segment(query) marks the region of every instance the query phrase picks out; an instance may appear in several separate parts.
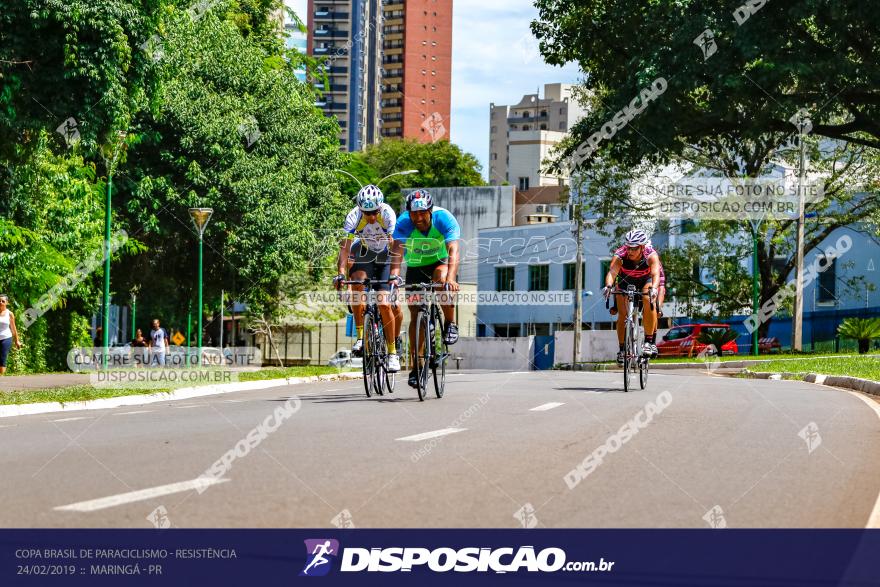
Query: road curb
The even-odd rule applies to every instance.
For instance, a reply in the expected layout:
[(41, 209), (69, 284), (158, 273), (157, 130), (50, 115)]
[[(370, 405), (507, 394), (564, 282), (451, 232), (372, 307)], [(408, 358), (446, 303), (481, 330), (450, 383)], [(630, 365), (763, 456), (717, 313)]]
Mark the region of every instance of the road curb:
[(816, 384), (847, 389), (873, 395), (880, 396), (880, 382), (855, 377), (845, 376), (839, 376), (811, 373), (807, 374), (799, 373), (758, 373), (750, 371), (746, 369), (740, 373), (748, 378), (761, 379), (794, 379)]
[(117, 397), (65, 403), (54, 402), (8, 405), (0, 406), (0, 418), (58, 412), (105, 409), (127, 406), (137, 406), (160, 402), (183, 400), (242, 391), (248, 391), (326, 381), (359, 379), (363, 376), (361, 372), (273, 379), (194, 387), (181, 388), (169, 393), (158, 393)]
[[(719, 361), (716, 368), (744, 369), (753, 366), (758, 366), (765, 363), (781, 361), (798, 361), (803, 359), (799, 357), (772, 359), (747, 359), (732, 361)], [(659, 363), (652, 361), (650, 365), (650, 370), (699, 369), (708, 369), (707, 365), (713, 363), (712, 359), (708, 357), (706, 361), (671, 363)], [(607, 371), (621, 369), (617, 364), (609, 363), (586, 362), (576, 364), (574, 371)], [(831, 358), (837, 358), (841, 355), (829, 355), (825, 356), (808, 356), (812, 359)], [(571, 363), (564, 363), (559, 370), (571, 370)], [(864, 357), (880, 358), (878, 354), (860, 356)]]

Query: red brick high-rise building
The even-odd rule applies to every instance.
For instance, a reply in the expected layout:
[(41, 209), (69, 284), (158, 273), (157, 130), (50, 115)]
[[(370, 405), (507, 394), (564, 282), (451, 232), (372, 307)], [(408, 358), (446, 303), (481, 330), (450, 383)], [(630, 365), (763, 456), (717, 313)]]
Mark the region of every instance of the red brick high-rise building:
[(382, 59), (383, 70), (381, 94), (381, 136), (388, 138), (415, 138), (425, 143), (449, 138), (451, 99), (452, 27), (453, 0), (383, 0), (382, 7), (384, 17)]

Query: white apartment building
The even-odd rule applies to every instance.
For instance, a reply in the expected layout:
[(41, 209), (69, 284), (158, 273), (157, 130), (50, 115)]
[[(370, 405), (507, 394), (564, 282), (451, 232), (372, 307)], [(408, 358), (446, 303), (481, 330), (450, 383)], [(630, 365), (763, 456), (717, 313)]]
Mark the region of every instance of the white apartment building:
[(569, 84), (545, 84), (543, 99), (538, 93), (523, 96), (519, 103), (514, 105), (502, 105), (490, 104), (490, 130), (489, 185), (501, 185), (507, 183), (522, 191), (545, 186), (557, 186), (567, 182), (567, 177), (546, 174), (542, 169), (542, 162), (549, 157), (554, 146), (564, 139), (570, 128), (587, 112), (572, 96), (573, 85)]

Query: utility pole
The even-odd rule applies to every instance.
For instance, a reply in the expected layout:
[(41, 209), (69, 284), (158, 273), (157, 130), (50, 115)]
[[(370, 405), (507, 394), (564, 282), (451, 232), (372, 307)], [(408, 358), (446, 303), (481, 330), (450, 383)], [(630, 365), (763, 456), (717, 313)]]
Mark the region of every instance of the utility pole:
[(583, 236), (583, 214), (581, 208), (580, 190), (581, 186), (580, 182), (572, 178), (572, 183), (577, 186), (576, 195), (575, 194), (576, 201), (573, 207), (573, 211), (576, 215), (575, 227), (576, 233), (576, 252), (575, 275), (575, 305), (573, 321), (573, 351), (572, 370), (575, 370), (580, 357), (581, 330), (583, 309), (582, 306), (582, 284), (583, 278), (582, 274), (583, 262), (582, 242)]
[(799, 146), (798, 204), (796, 268), (795, 303), (792, 325), (792, 351), (802, 351), (803, 309), (804, 245), (805, 204), (803, 187), (805, 171), (805, 137), (811, 127), (811, 123), (805, 111), (800, 111), (796, 116), (798, 130)]

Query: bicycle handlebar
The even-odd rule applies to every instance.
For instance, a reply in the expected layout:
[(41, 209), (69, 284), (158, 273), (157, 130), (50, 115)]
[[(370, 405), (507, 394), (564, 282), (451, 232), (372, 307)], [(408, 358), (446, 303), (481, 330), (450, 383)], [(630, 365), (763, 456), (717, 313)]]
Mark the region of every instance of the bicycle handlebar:
[(622, 295), (629, 296), (631, 292), (633, 296), (637, 295), (641, 295), (643, 296), (648, 295), (649, 299), (649, 303), (651, 311), (654, 311), (655, 309), (654, 299), (649, 295), (634, 289), (630, 290), (624, 290), (615, 287), (610, 290), (609, 295), (606, 299), (606, 310), (610, 307), (609, 303), (612, 295)]
[(447, 284), (443, 282), (425, 282), (421, 283), (408, 284), (404, 288), (409, 291), (420, 290), (428, 290), (432, 289), (437, 286), (442, 286), (446, 288)]

